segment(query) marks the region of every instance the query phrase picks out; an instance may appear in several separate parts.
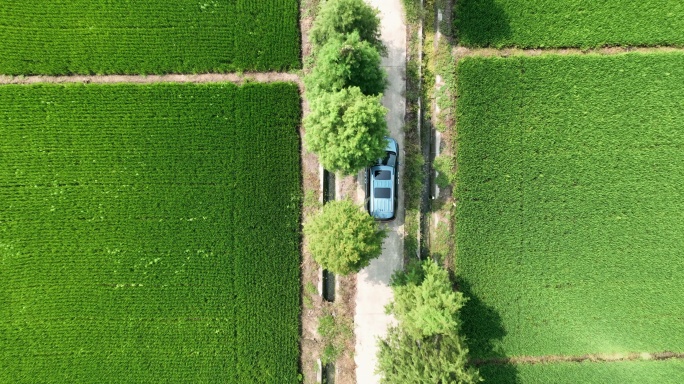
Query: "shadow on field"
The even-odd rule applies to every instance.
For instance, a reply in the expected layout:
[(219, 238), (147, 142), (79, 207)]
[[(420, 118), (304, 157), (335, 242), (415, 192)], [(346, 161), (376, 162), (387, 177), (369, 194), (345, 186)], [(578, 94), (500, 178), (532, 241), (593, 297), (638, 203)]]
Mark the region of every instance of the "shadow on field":
[[(491, 307), (487, 305), (477, 296), (473, 293), (469, 282), (461, 277), (457, 277), (456, 288), (469, 299), (461, 310), (462, 328), (470, 353), (473, 365), (477, 367), (486, 383), (507, 384), (518, 384), (517, 369), (514, 365), (507, 363), (507, 357), (495, 347), (495, 341), (502, 339), (506, 334), (500, 315)], [(487, 364), (484, 364), (483, 359), (487, 359)]]
[(457, 42), (472, 47), (499, 46), (503, 40), (511, 36), (510, 24), (510, 20), (508, 16), (498, 3), (494, 0), (458, 0), (455, 5), (454, 18), (455, 35)]

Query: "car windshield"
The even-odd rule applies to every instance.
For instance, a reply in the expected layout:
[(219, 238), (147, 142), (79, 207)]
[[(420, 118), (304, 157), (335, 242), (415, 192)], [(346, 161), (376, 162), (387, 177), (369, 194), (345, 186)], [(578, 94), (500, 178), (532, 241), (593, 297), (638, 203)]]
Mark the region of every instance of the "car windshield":
[(381, 164), (394, 167), (396, 164), (396, 154), (393, 152), (386, 152), (386, 156), (381, 160)]
[(390, 180), (391, 178), (391, 172), (387, 170), (378, 170), (374, 171), (374, 178), (377, 180)]
[(387, 199), (391, 197), (391, 189), (389, 188), (374, 188), (374, 197), (377, 198), (383, 198)]

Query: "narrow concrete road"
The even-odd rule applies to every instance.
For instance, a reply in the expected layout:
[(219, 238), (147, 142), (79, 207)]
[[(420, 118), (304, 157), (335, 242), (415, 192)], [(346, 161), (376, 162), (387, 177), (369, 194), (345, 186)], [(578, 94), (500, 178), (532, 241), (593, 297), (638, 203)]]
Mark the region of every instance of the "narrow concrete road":
[[(357, 275), (355, 322), (356, 348), (355, 346), (356, 378), (358, 384), (373, 384), (379, 382), (379, 376), (375, 375), (377, 346), (377, 338), (385, 336), (387, 327), (394, 322), (393, 318), (385, 314), (385, 306), (393, 299), (389, 283), (392, 274), (402, 267), (403, 259), (404, 196), (403, 191), (404, 158), (403, 151), (404, 138), (403, 129), (406, 105), (404, 94), (405, 88), (406, 47), (406, 28), (401, 0), (366, 0), (366, 2), (380, 10), (382, 39), (388, 50), (388, 57), (383, 59), (383, 65), (388, 72), (389, 86), (384, 95), (383, 103), (388, 109), (387, 121), (391, 135), (398, 143), (400, 148), (399, 161), (399, 207), (396, 219), (387, 225), (388, 235), (385, 241), (382, 255)], [(362, 178), (359, 185), (363, 185)]]

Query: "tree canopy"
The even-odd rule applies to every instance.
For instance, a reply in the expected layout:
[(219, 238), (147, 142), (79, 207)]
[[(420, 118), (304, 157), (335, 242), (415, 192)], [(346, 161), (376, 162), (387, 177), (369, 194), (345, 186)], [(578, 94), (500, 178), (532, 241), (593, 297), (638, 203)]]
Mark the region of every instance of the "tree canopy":
[(320, 264), (323, 268), (340, 275), (345, 275), (356, 272), (369, 265), (370, 261), (381, 254), (383, 241), (386, 235), (373, 218), (349, 200), (339, 200), (329, 202), (323, 207), (322, 211), (304, 224), (304, 233), (308, 241), (308, 249), (316, 262)]
[(320, 91), (331, 92), (339, 91), (345, 88), (355, 86), (359, 87), (362, 93), (366, 95), (377, 95), (383, 92), (387, 85), (387, 74), (381, 66), (381, 58), (379, 53), (369, 42), (361, 40), (358, 30), (347, 35), (333, 38), (323, 45), (316, 59), (316, 63), (309, 75), (306, 76), (305, 81), (307, 92), (313, 99)]
[(388, 312), (394, 315), (397, 320), (397, 326), (389, 328), (387, 337), (380, 341), (378, 356), (378, 372), (382, 378), (380, 382), (397, 384), (436, 383), (471, 384), (483, 381), (475, 368), (468, 366), (468, 350), (460, 333), (460, 320), (458, 312), (466, 301), (462, 294), (453, 290), (448, 271), (430, 259), (422, 263), (415, 264), (394, 276), (392, 284), (395, 299), (387, 308)]
[(422, 268), (422, 281), (418, 282), (410, 281), (405, 284), (394, 285), (394, 302), (390, 305), (389, 309), (408, 332), (415, 338), (431, 336), (438, 334), (448, 334), (460, 328), (458, 312), (466, 301), (461, 293), (453, 290), (447, 270), (432, 262), (428, 261), (419, 266)]
[(386, 53), (386, 49), (380, 39), (380, 21), (377, 10), (366, 4), (364, 0), (330, 0), (321, 4), (321, 7), (312, 27), (309, 32), (309, 38), (314, 47), (314, 52), (320, 48), (328, 41), (334, 38), (338, 38), (356, 31), (359, 33), (361, 40), (366, 41), (374, 47), (382, 54)]
[(330, 171), (352, 174), (366, 167), (377, 159), (383, 157), (386, 144), (385, 136), (389, 135), (385, 116), (387, 109), (381, 105), (381, 95), (375, 96), (364, 95), (358, 87), (349, 87), (333, 93), (322, 93), (310, 102), (311, 111), (304, 121), (306, 146), (309, 150), (318, 154), (321, 164)]

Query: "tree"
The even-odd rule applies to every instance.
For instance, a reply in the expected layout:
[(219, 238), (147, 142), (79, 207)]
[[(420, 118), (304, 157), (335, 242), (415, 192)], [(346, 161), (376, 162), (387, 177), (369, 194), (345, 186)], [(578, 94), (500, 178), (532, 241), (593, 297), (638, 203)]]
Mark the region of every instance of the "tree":
[(447, 270), (441, 267), (433, 261), (429, 260), (413, 268), (422, 268), (421, 281), (414, 281), (418, 279), (409, 279), (403, 284), (394, 284), (394, 302), (389, 305), (388, 309), (402, 325), (404, 329), (416, 339), (426, 336), (432, 336), (438, 334), (449, 334), (456, 331), (460, 328), (458, 313), (466, 301), (461, 293), (453, 290)]
[(380, 341), (378, 356), (378, 367), (377, 371), (381, 376), (380, 382), (384, 384), (474, 384), (482, 381), (478, 371), (474, 368), (468, 366), (468, 350), (459, 336), (454, 334), (442, 335), (425, 338), (415, 339), (399, 327), (393, 327), (388, 330), (387, 338)]
[(354, 31), (344, 39), (334, 38), (328, 41), (321, 49), (316, 59), (316, 63), (309, 75), (304, 78), (308, 94), (312, 95), (311, 99), (315, 98), (315, 95), (322, 91), (329, 92), (336, 92), (348, 87), (356, 86), (360, 88), (361, 92), (366, 95), (377, 95), (383, 92), (387, 85), (387, 74), (381, 66), (381, 58), (377, 50), (366, 41), (361, 40), (358, 31)]
[(356, 272), (369, 265), (370, 261), (381, 254), (383, 240), (386, 235), (373, 218), (349, 200), (340, 200), (327, 203), (319, 214), (315, 216), (304, 225), (304, 233), (308, 241), (308, 249), (316, 262), (326, 269), (336, 274), (345, 275)]
[(381, 383), (411, 383), (472, 384), (482, 381), (478, 371), (468, 365), (468, 350), (460, 334), (460, 321), (458, 312), (466, 301), (462, 294), (454, 291), (447, 271), (431, 260), (420, 263), (415, 263), (393, 277), (392, 286), (395, 301), (386, 308), (397, 318), (397, 326), (388, 329), (387, 337), (379, 343), (377, 372), (382, 376)]
[(339, 171), (345, 174), (352, 174), (366, 167), (374, 161), (383, 156), (386, 145), (385, 136), (389, 136), (385, 115), (387, 111), (380, 102), (381, 96), (364, 96), (358, 87), (350, 87), (334, 93), (322, 93), (312, 100), (310, 106), (311, 111), (304, 121), (306, 146), (309, 150), (317, 154), (322, 165), (330, 171)]
[(329, 40), (358, 31), (361, 40), (366, 41), (374, 47), (382, 54), (386, 53), (386, 49), (380, 39), (380, 20), (378, 17), (378, 10), (373, 8), (366, 4), (364, 0), (328, 0), (322, 4), (318, 15), (310, 31), (309, 37), (315, 52), (320, 48)]

